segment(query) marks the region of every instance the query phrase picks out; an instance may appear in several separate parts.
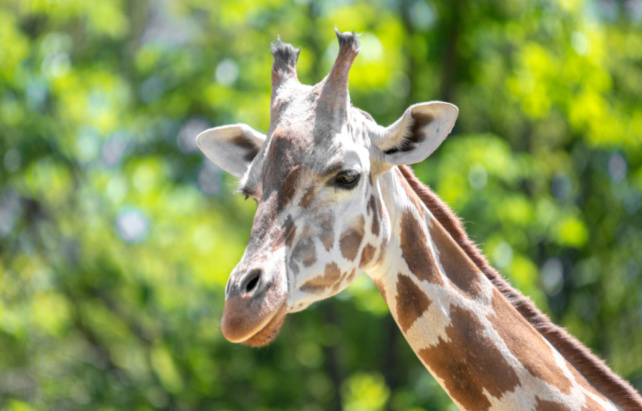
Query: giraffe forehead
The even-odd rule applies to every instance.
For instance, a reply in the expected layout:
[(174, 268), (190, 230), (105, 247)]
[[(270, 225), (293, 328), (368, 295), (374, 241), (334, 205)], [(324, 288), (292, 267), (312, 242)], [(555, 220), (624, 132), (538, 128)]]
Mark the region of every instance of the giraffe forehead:
[(319, 95), (319, 88), (301, 84), (290, 83), (288, 87), (279, 88), (271, 101), (271, 118), (272, 124), (276, 124), (282, 120), (303, 120), (308, 121), (315, 116), (316, 105)]
[[(241, 184), (253, 188), (261, 184), (264, 198), (268, 196), (275, 190), (279, 189), (292, 172), (298, 168), (306, 171), (304, 174), (313, 179), (321, 179), (326, 178), (343, 169), (350, 169), (359, 171), (367, 171), (368, 150), (357, 146), (346, 134), (339, 134), (323, 140), (319, 140), (310, 136), (305, 128), (289, 128), (279, 127), (274, 131), (265, 147), (265, 151), (260, 162), (252, 166), (246, 179), (246, 184)], [(308, 185), (300, 185), (300, 189), (308, 189)], [(298, 183), (304, 183), (300, 179)]]
[[(267, 142), (262, 149), (263, 153), (251, 168), (245, 180), (250, 188), (262, 184), (264, 190), (271, 189), (288, 175), (291, 169), (297, 166), (302, 166), (322, 175), (331, 163), (336, 163), (345, 156), (360, 159), (351, 163), (361, 164), (369, 154), (369, 143), (361, 134), (364, 112), (353, 107), (348, 110), (350, 114), (338, 117), (329, 112), (323, 104), (318, 104), (321, 93), (322, 82), (314, 86), (291, 83), (287, 87), (279, 88), (272, 98), (270, 129)], [(350, 156), (350, 152), (359, 152), (359, 154)]]
[(279, 90), (278, 94), (272, 99), (271, 110), (271, 130), (285, 129), (294, 131), (299, 137), (320, 144), (338, 135), (347, 122), (347, 118), (338, 118), (332, 115), (318, 102), (320, 95), (320, 85), (312, 87), (298, 84), (284, 90)]
[(285, 129), (277, 129), (272, 135), (268, 143), (262, 172), (264, 187), (266, 190), (273, 184), (282, 181), (295, 167), (303, 165), (303, 161), (306, 157), (306, 153), (309, 148), (309, 143), (304, 135), (297, 135), (296, 131)]

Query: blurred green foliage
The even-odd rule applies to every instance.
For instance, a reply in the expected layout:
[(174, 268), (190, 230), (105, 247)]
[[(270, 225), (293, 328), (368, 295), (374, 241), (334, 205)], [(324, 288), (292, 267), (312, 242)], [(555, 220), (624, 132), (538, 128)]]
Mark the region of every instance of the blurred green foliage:
[(318, 0), (154, 1), (2, 0), (0, 8), (0, 409), (77, 409), (356, 410), (443, 410), (455, 407), (405, 343), (370, 280), (364, 276), (337, 297), (288, 318), (280, 337), (268, 348), (252, 349), (224, 342), (218, 327), (227, 276), (244, 251), (255, 206), (234, 195), (234, 181), (196, 151), (194, 136), (206, 127), (244, 121), (265, 132), (269, 124), (270, 62), (269, 42), (277, 36), (302, 48), (298, 77), (314, 84), (327, 73), (338, 50), (333, 29), (362, 31), (362, 50), (349, 77), (353, 102), (385, 125), (395, 120), (409, 104), (434, 99), (450, 100), (461, 108), (455, 132), (430, 159), (414, 168), (460, 215), (493, 264), (546, 312), (604, 358), (614, 370), (642, 389), (642, 213), (642, 1), (638, 0), (451, 0)]

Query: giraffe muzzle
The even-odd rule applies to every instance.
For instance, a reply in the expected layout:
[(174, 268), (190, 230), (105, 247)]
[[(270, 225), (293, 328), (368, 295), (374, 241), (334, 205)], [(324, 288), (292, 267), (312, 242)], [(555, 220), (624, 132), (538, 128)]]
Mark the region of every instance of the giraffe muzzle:
[(230, 277), (227, 288), (227, 293), (221, 325), (221, 330), (225, 338), (231, 342), (255, 346), (265, 345), (275, 338), (284, 320), (287, 308), (285, 303), (287, 299), (287, 281), (281, 276), (266, 272), (260, 268), (253, 268), (241, 273), (235, 270)]

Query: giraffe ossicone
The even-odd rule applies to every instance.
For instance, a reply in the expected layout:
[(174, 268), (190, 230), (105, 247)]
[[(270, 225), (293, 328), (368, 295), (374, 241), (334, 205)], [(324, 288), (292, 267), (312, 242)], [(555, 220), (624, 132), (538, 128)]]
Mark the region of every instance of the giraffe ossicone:
[(279, 39), (270, 46), (274, 59), (272, 70), (271, 120), (267, 136), (244, 124), (217, 127), (198, 134), (197, 144), (209, 159), (240, 179), (239, 192), (256, 200), (258, 205), (247, 249), (228, 279), (221, 329), (227, 340), (253, 346), (265, 345), (277, 337), (287, 314), (304, 309), (312, 303), (339, 293), (364, 271), (373, 279), (410, 346), (460, 408), (474, 410), (499, 409), (545, 410), (642, 409), (642, 400), (638, 393), (562, 329), (554, 325), (494, 271), (466, 235), (458, 220), (436, 195), (416, 179), (407, 165), (423, 161), (441, 144), (453, 128), (459, 109), (450, 103), (434, 101), (411, 106), (389, 127), (380, 126), (366, 113), (352, 106), (348, 91), (348, 74), (360, 48), (357, 34), (337, 32), (340, 50), (329, 75), (314, 86), (300, 84), (295, 71), (299, 50)]

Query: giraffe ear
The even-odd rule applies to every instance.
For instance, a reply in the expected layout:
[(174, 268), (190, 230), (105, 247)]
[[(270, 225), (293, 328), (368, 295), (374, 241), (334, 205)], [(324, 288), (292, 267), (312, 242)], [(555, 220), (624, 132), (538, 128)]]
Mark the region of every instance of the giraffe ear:
[(458, 108), (453, 104), (437, 101), (421, 103), (410, 106), (397, 121), (385, 129), (384, 133), (375, 142), (376, 146), (384, 153), (384, 161), (392, 165), (411, 164), (421, 162), (431, 154), (443, 141), (452, 129), (458, 114)]
[(249, 126), (244, 124), (237, 124), (208, 129), (200, 133), (196, 138), (196, 143), (203, 153), (212, 161), (233, 175), (240, 178), (244, 175), (249, 165), (257, 154), (265, 141), (266, 135), (256, 131)]

